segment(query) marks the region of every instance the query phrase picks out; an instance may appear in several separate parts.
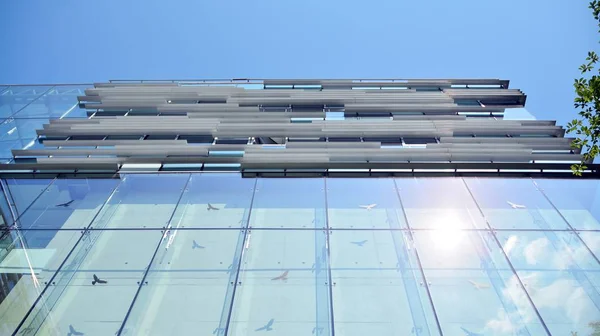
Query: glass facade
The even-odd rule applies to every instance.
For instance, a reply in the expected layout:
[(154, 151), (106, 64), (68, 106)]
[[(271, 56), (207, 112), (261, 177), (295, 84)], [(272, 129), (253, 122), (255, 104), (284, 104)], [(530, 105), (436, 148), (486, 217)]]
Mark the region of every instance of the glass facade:
[(18, 85), (14, 86), (0, 86), (0, 163), (10, 163), (14, 161), (11, 150), (41, 147), (37, 139), (36, 129), (42, 129), (44, 124), (48, 124), (51, 119), (77, 118), (87, 118), (87, 111), (79, 107), (77, 97), (85, 94), (84, 90), (94, 86), (90, 85), (60, 85), (54, 86), (50, 85), (44, 86)]
[(369, 178), (242, 178), (239, 173), (206, 173), (123, 174), (112, 179), (2, 179), (5, 229), (0, 244), (0, 335), (115, 335), (243, 335), (267, 333), (277, 335), (592, 335), (600, 320), (600, 180), (459, 177)]

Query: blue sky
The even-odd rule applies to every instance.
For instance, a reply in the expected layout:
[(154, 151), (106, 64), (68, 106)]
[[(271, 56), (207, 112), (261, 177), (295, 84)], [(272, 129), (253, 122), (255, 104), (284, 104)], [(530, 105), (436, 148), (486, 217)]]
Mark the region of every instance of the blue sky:
[(599, 35), (586, 1), (508, 0), (499, 1), (477, 0), (411, 0), (332, 1), (316, 0), (290, 1), (209, 1), (152, 1), (148, 0), (52, 1), (0, 1), (0, 83), (73, 83), (105, 81), (109, 79), (237, 78), (242, 77), (267, 78), (422, 78), (465, 77), (510, 79), (512, 87), (522, 89), (528, 96), (527, 109), (541, 119), (557, 119), (563, 124), (574, 116), (572, 83), (588, 50), (596, 48)]

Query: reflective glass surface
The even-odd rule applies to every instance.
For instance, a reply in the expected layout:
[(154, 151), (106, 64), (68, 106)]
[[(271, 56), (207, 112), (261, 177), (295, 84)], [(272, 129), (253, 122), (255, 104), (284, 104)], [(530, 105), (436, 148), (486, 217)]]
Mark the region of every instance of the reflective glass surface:
[(30, 104), (19, 111), (13, 116), (16, 118), (77, 118), (87, 118), (86, 110), (79, 108), (77, 97), (85, 95), (85, 89), (93, 86), (55, 86)]
[(3, 224), (0, 220), (0, 335), (315, 335), (320, 336), (343, 335), (592, 335), (600, 322), (600, 230), (598, 226), (598, 180), (466, 178), (242, 178), (238, 173), (129, 173), (107, 178), (1, 179)]
[(11, 86), (0, 92), (0, 118), (6, 118), (12, 116), (51, 90), (54, 86)]
[(543, 193), (565, 218), (572, 227), (576, 229), (581, 229), (600, 230), (600, 180), (571, 180), (549, 179), (536, 179), (535, 183), (539, 186)]
[(600, 319), (600, 266), (576, 232), (569, 232), (535, 231), (533, 232), (504, 232), (498, 233), (498, 237), (501, 241), (505, 241), (504, 249), (531, 298), (551, 332), (556, 335), (568, 335), (574, 332), (587, 335), (589, 324)]
[(0, 335), (10, 335), (20, 322), (51, 279), (63, 261), (82, 235), (80, 231), (34, 230), (26, 230), (20, 231), (14, 230), (0, 237), (0, 283), (2, 287), (2, 294), (0, 298)]
[(331, 228), (349, 228), (376, 229), (396, 228), (400, 226), (405, 227), (404, 219), (395, 184), (393, 179), (383, 178), (364, 179), (360, 178), (354, 179), (339, 178), (339, 179), (326, 179), (327, 197), (327, 205), (328, 223)]
[(274, 228), (312, 228), (325, 227), (325, 189), (324, 179), (307, 179), (303, 178), (295, 179), (268, 179), (262, 178), (257, 180), (256, 190), (250, 220), (250, 226), (257, 228), (263, 227)]
[(567, 229), (568, 225), (554, 207), (538, 189), (533, 180), (526, 178), (521, 179), (499, 178), (464, 178), (464, 179), (486, 219), (493, 228), (510, 229), (518, 228), (525, 229)]
[(475, 202), (465, 186), (462, 179), (450, 178), (414, 178), (410, 179), (395, 179), (402, 200), (402, 204), (411, 228), (433, 228), (438, 229), (451, 228), (477, 228), (481, 229), (486, 228), (486, 224)]
[(43, 128), (43, 124), (48, 124), (51, 120), (67, 118), (88, 118), (86, 110), (79, 107), (77, 96), (85, 95), (85, 89), (92, 85), (58, 85), (56, 86), (0, 86), (0, 161), (6, 161), (13, 157), (11, 150), (16, 149), (35, 148), (39, 145), (36, 130)]

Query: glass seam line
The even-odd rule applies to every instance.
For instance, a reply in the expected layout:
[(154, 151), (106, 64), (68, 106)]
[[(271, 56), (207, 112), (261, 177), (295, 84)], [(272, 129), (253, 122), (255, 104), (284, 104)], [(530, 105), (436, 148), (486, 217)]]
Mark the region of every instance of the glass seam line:
[[(26, 208), (27, 209), (23, 210), (21, 214), (19, 214), (11, 225), (17, 225), (17, 231), (19, 228), (17, 224), (17, 223), (21, 218), (41, 197), (54, 183), (56, 180), (56, 178), (53, 178), (50, 182)], [(9, 186), (8, 191), (11, 196), (11, 199), (14, 199), (11, 192)], [(15, 207), (16, 209), (16, 205), (15, 203)]]
[(15, 210), (12, 208), (16, 205), (15, 204), (14, 200), (6, 182), (5, 179), (0, 179), (0, 188), (1, 188), (6, 201), (8, 206), (8, 210), (10, 211), (11, 220), (11, 224), (9, 225), (7, 220), (6, 222), (6, 216), (8, 216), (8, 214), (4, 214), (6, 227), (10, 230), (12, 229), (12, 224), (16, 219)]
[(122, 182), (120, 181), (113, 189), (110, 195), (102, 205), (92, 219), (88, 225), (83, 231), (81, 235), (77, 241), (73, 246), (69, 252), (65, 257), (62, 262), (49, 280), (46, 286), (38, 296), (25, 315), (13, 333), (13, 336), (20, 329), (35, 307), (36, 305), (41, 299), (60, 271), (85, 235), (88, 231), (87, 229), (91, 226), (101, 212), (112, 197)]
[(192, 174), (189, 174), (188, 178), (185, 184), (182, 189), (181, 193), (177, 202), (164, 228), (164, 232), (161, 236), (153, 254), (150, 260), (148, 265), (145, 270), (142, 278), (135, 294), (128, 309), (120, 327), (117, 332), (117, 336), (121, 335), (128, 319), (131, 313), (135, 303), (143, 286), (151, 267), (153, 262), (162, 243), (168, 234), (170, 230), (169, 226), (173, 218), (186, 191), (188, 185), (192, 177)]
[[(426, 292), (428, 297), (435, 320), (438, 331), (440, 336), (444, 336), (442, 330), (439, 320), (432, 298), (425, 274), (418, 253), (417, 249), (415, 247), (414, 251), (414, 255), (416, 259), (418, 268), (420, 272)], [(414, 238), (403, 204), (395, 178), (393, 178), (394, 188), (395, 193), (398, 198), (401, 208), (403, 216), (405, 220), (409, 235), (411, 239), (411, 243), (414, 244)]]
[(329, 210), (328, 205), (328, 199), (327, 188), (328, 190), (327, 181), (327, 177), (324, 178), (325, 208), (325, 219), (326, 223), (325, 230), (326, 235), (327, 255), (327, 263), (329, 300), (330, 327), (330, 335), (335, 336), (334, 312), (333, 301), (333, 294), (332, 290), (333, 282), (332, 284), (331, 265), (331, 250), (329, 224), (329, 218), (328, 214)]
[(549, 330), (546, 324), (534, 303), (525, 287), (514, 266), (503, 249), (501, 244), (496, 235), (494, 230), (491, 225), (488, 221), (486, 217), (474, 196), (465, 180), (461, 176), (461, 179), (471, 197), (490, 231), (501, 252), (520, 285), (521, 288), (525, 294), (534, 311), (539, 319), (541, 324), (548, 335), (550, 336), (552, 335)]
[[(35, 102), (39, 99), (44, 96), (51, 90), (54, 88), (55, 88), (55, 86), (51, 86), (50, 88), (45, 91), (40, 95), (24, 106), (20, 109), (15, 112), (6, 118), (6, 119), (10, 119), (11, 118)], [(30, 119), (34, 119), (32, 118), (27, 118)], [(44, 117), (43, 119), (45, 119)]]
[[(255, 196), (257, 189), (257, 185), (258, 179), (255, 179), (255, 181), (252, 196), (250, 202), (247, 220), (246, 227), (244, 231), (244, 235), (242, 249), (239, 256), (235, 279), (234, 281), (233, 288), (229, 310), (227, 317), (225, 326), (224, 335), (227, 336), (229, 332), (229, 328), (231, 321), (231, 317), (234, 305), (235, 300), (235, 296), (239, 279), (240, 269), (241, 269), (244, 255), (246, 240), (251, 227), (250, 226), (251, 215), (254, 202)], [(235, 261), (235, 255), (234, 258)]]
[(535, 181), (535, 180), (531, 179), (531, 180), (538, 191), (540, 192), (553, 208), (559, 215), (569, 228), (568, 232), (569, 231), (575, 233), (579, 240), (591, 255), (596, 261), (600, 265), (600, 261), (597, 257), (585, 242), (576, 229), (572, 227), (568, 220), (566, 219), (550, 199), (544, 192), (542, 188), (541, 189)]

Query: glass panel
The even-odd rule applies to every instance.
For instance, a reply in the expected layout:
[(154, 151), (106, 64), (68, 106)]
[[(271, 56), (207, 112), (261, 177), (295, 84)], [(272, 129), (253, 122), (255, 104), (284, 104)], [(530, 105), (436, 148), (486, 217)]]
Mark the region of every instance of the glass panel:
[(250, 227), (289, 228), (304, 228), (325, 227), (325, 204), (324, 179), (301, 178), (295, 179), (267, 179), (257, 179), (257, 188), (254, 199), (250, 222)]
[(244, 243), (244, 255), (239, 276), (228, 335), (247, 335), (256, 331), (273, 331), (279, 335), (330, 335), (329, 300), (328, 273), (325, 268), (328, 262), (326, 251), (326, 236), (322, 230), (254, 230), (248, 234)]
[(79, 95), (85, 95), (84, 89), (92, 86), (56, 86), (50, 90), (44, 95), (27, 106), (14, 115), (15, 118), (44, 118), (87, 117), (86, 109), (79, 109), (77, 97)]
[(512, 280), (513, 274), (490, 232), (477, 231), (447, 230), (419, 231), (414, 233), (416, 249), (420, 258), (440, 324), (444, 335), (543, 335), (545, 332), (531, 305), (526, 301), (516, 301), (526, 296), (523, 289), (515, 286)]
[(12, 149), (23, 149), (34, 144), (35, 140), (34, 138), (26, 139), (20, 139), (4, 141), (0, 141), (0, 156), (9, 157), (13, 158)]
[(579, 232), (576, 234), (579, 234), (584, 243), (588, 246), (591, 251), (596, 257), (596, 258), (600, 257), (600, 232)]
[(13, 115), (29, 104), (37, 99), (53, 87), (51, 86), (12, 86), (0, 93), (0, 117), (5, 118)]
[(56, 179), (36, 201), (31, 206), (21, 217), (18, 222), (20, 228), (29, 229), (63, 229), (86, 228), (92, 221), (97, 213), (119, 183), (120, 179)]
[(190, 174), (128, 174), (123, 176), (121, 183), (92, 226), (96, 229), (109, 228), (159, 228), (166, 227), (172, 215), (190, 177)]
[(335, 328), (336, 334), (351, 335), (439, 335), (435, 319), (422, 278), (412, 251), (407, 246), (408, 237), (406, 232), (387, 230), (369, 231), (365, 230), (334, 231), (330, 234), (331, 248), (331, 273)]
[(4, 180), (8, 187), (9, 197), (11, 198), (11, 202), (16, 212), (16, 216), (20, 216), (32, 203), (54, 180), (50, 179), (11, 179), (13, 178)]
[(482, 210), (486, 219), (493, 228), (511, 229), (515, 228), (524, 229), (567, 229), (568, 225), (554, 208), (537, 188), (531, 179), (527, 178), (518, 179), (500, 178), (464, 178), (477, 203)]
[(404, 218), (393, 179), (389, 178), (358, 178), (354, 179), (342, 178), (331, 178), (326, 180), (328, 209), (328, 219), (330, 228), (389, 228), (400, 223), (404, 227)]
[(600, 229), (600, 180), (584, 179), (586, 180), (567, 179), (560, 180), (558, 179), (536, 179), (535, 181), (540, 187), (553, 204), (567, 220), (571, 226), (577, 229), (592, 229), (596, 230)]
[(588, 324), (600, 320), (600, 297), (599, 293), (600, 283), (600, 266), (581, 242), (576, 234), (572, 232), (547, 232), (499, 232), (498, 237), (503, 244), (505, 250), (538, 310), (553, 335), (570, 335), (574, 333), (586, 335), (590, 332)]
[(483, 229), (487, 227), (486, 223), (461, 178), (399, 178), (395, 180), (401, 197), (402, 204), (411, 228), (478, 228)]
[(175, 216), (178, 220), (173, 222), (173, 227), (198, 228), (238, 228), (246, 225), (247, 215), (251, 205), (255, 179), (243, 178), (238, 174), (205, 173), (207, 174), (193, 174), (186, 190), (183, 195)]
[(226, 321), (231, 307), (231, 290), (230, 277), (236, 273), (231, 271), (231, 265), (235, 263), (237, 242), (243, 242), (244, 233), (239, 230), (174, 230), (169, 237), (162, 240), (162, 244), (146, 278), (148, 284), (142, 287), (125, 327), (124, 333), (139, 335), (217, 335), (221, 321)]
[(137, 230), (100, 230), (87, 232), (65, 264), (25, 322), (19, 331), (30, 330), (39, 335), (68, 334), (74, 335), (73, 330), (80, 333), (92, 335), (114, 335), (120, 327), (150, 260), (162, 236), (161, 232), (156, 230), (147, 231)]
[(81, 231), (56, 231), (52, 230), (36, 231), (15, 231), (6, 232), (0, 240), (0, 335), (10, 335), (14, 331), (29, 309), (75, 244), (81, 236)]

